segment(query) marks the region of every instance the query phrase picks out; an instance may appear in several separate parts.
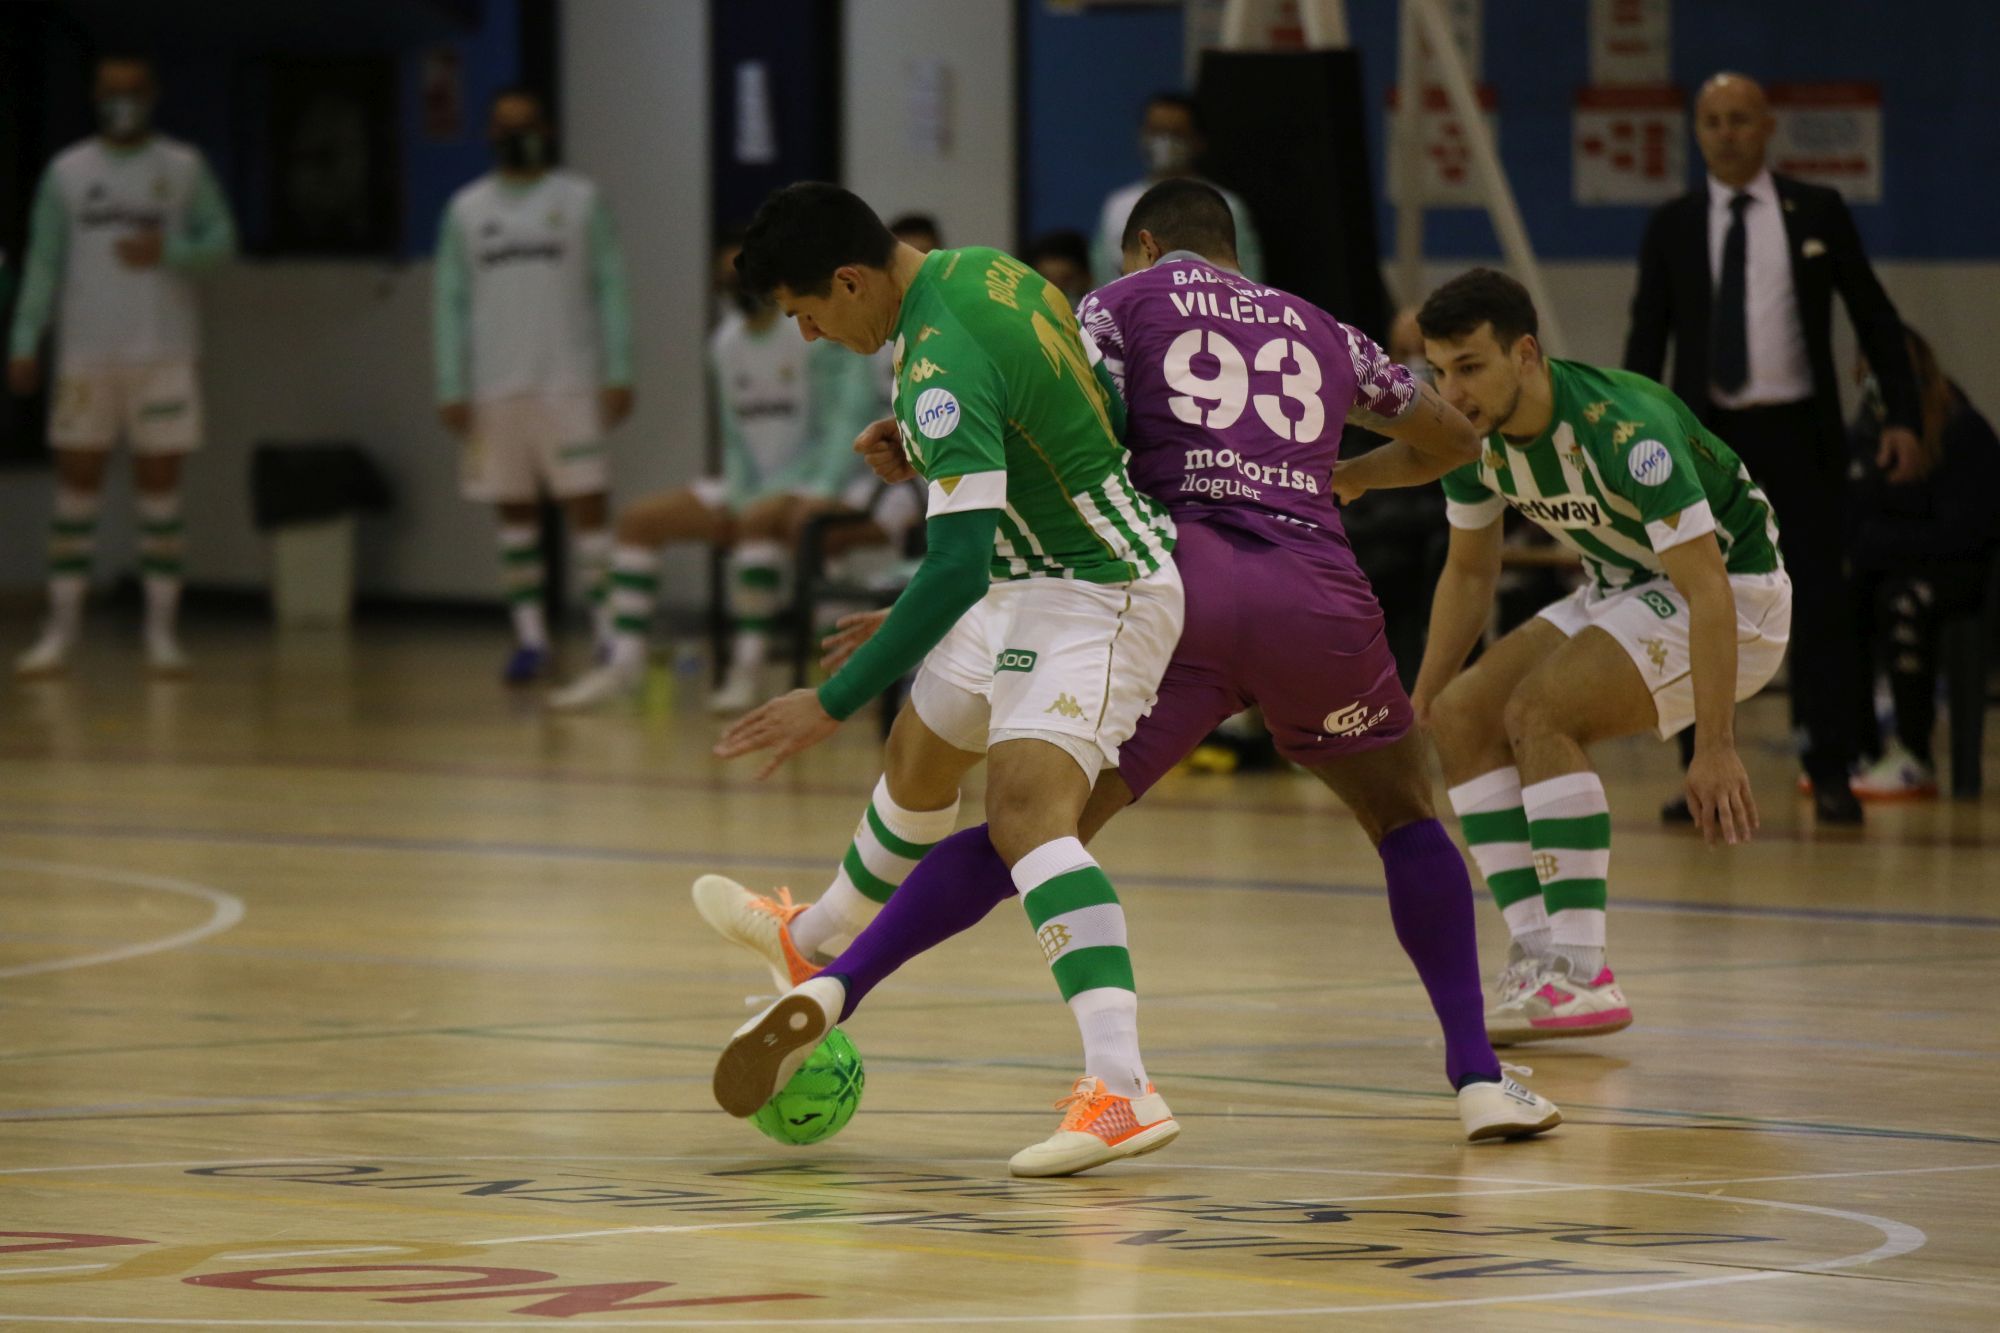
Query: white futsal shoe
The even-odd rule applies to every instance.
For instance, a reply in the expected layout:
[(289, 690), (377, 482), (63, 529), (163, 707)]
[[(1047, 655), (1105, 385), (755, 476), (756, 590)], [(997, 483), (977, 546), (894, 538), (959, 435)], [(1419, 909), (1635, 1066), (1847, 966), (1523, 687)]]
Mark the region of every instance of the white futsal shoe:
[(176, 677), (188, 675), (190, 668), (190, 661), (171, 631), (161, 630), (148, 632), (145, 639), (145, 655), (148, 668), (155, 675)]
[(35, 643), (15, 660), (15, 675), (23, 679), (33, 679), (57, 675), (66, 670), (69, 655), (75, 644), (75, 637), (52, 625), (47, 627)]
[(845, 999), (845, 986), (833, 977), (811, 979), (788, 993), (737, 1030), (719, 1058), (711, 1083), (716, 1102), (733, 1117), (748, 1118), (765, 1105), (785, 1084), (836, 1023)]
[(727, 670), (723, 682), (709, 696), (706, 707), (711, 714), (720, 716), (744, 713), (762, 701), (762, 673), (760, 669), (733, 663)]
[(613, 702), (637, 697), (644, 683), (643, 663), (636, 667), (613, 661), (594, 668), (550, 696), (548, 703), (550, 708), (561, 711), (585, 711)]
[(738, 882), (721, 875), (708, 874), (696, 879), (691, 893), (699, 914), (718, 934), (756, 955), (768, 968), (776, 986), (781, 992), (812, 978), (820, 969), (800, 953), (790, 937), (789, 924), (811, 904), (792, 902), (788, 888), (779, 888), (774, 896), (756, 894)]
[(1560, 1124), (1563, 1116), (1553, 1103), (1515, 1080), (1513, 1072), (1528, 1076), (1532, 1071), (1524, 1067), (1504, 1065), (1501, 1081), (1469, 1083), (1457, 1092), (1457, 1105), (1467, 1140), (1472, 1143), (1490, 1139), (1518, 1139), (1542, 1133)]
[(1054, 1104), (1066, 1113), (1054, 1135), (1015, 1154), (1008, 1165), (1012, 1176), (1031, 1178), (1069, 1176), (1121, 1159), (1139, 1156), (1164, 1148), (1178, 1136), (1180, 1129), (1164, 1100), (1149, 1083), (1144, 1094), (1133, 1099), (1111, 1093), (1101, 1079), (1087, 1074), (1076, 1081), (1070, 1094)]

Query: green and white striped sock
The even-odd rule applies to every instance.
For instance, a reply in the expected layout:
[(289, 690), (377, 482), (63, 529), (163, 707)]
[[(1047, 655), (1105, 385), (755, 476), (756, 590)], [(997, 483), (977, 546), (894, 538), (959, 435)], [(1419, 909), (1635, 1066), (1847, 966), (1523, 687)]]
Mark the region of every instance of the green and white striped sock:
[(1011, 874), (1060, 990), (1078, 1022), (1084, 1045), (1086, 1073), (1101, 1079), (1111, 1092), (1128, 1098), (1143, 1095), (1149, 1087), (1140, 1054), (1137, 1033), (1137, 999), (1123, 912), (1111, 883), (1077, 838), (1066, 837), (1041, 845), (1016, 863)]
[(1549, 918), (1554, 953), (1570, 961), (1571, 975), (1587, 981), (1602, 970), (1606, 935), (1607, 879), (1611, 828), (1606, 797), (1599, 777), (1586, 769), (1526, 786), (1521, 795), (1528, 821), (1535, 870), (1540, 881), (1544, 906)]
[(930, 811), (905, 810), (892, 799), (885, 775), (878, 782), (828, 891), (790, 924), (794, 944), (806, 957), (864, 929), (904, 879), (934, 844), (953, 833), (960, 807), (956, 797), (948, 807)]
[(139, 552), (145, 592), (148, 633), (171, 636), (176, 618), (183, 578), (184, 529), (180, 495), (177, 491), (163, 494), (139, 494), (136, 504), (140, 526)]
[(1448, 798), (1459, 819), (1466, 843), (1508, 925), (1511, 936), (1530, 957), (1547, 957), (1551, 951), (1550, 927), (1533, 861), (1528, 818), (1523, 805), (1519, 770), (1510, 765), (1449, 789)]
[(735, 629), (732, 664), (741, 670), (755, 670), (763, 664), (770, 636), (782, 605), (782, 571), (785, 552), (781, 545), (775, 541), (756, 540), (740, 543), (733, 552), (734, 584), (730, 601)]
[(601, 645), (610, 643), (613, 632), (613, 619), (609, 603), (610, 584), (613, 550), (613, 534), (607, 529), (578, 532), (573, 541), (577, 574), (584, 599), (590, 610), (593, 638)]
[(652, 619), (658, 600), (658, 555), (652, 548), (620, 543), (612, 553), (607, 604), (611, 615), (611, 661), (626, 670), (637, 670), (645, 662)]
[(503, 583), (509, 603), (517, 640), (522, 647), (546, 649), (548, 642), (542, 599), (544, 573), (539, 547), (539, 534), (535, 525), (502, 525), (498, 535), (503, 566)]
[(78, 633), (88, 584), (100, 506), (99, 494), (59, 486), (56, 492), (48, 553), (51, 617), (53, 627), (72, 640)]

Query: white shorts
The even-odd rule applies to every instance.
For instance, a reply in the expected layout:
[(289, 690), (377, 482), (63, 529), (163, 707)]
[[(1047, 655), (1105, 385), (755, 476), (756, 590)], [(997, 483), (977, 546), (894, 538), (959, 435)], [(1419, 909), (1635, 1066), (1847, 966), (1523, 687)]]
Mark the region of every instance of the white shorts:
[[(1159, 682), (1181, 635), (1184, 596), (1179, 574), (1170, 561), (1154, 573), (1130, 584), (1106, 585), (1042, 578), (996, 584), (926, 657), (912, 689), (911, 703), (927, 726), (949, 744), (976, 753), (1004, 740), (1034, 737), (1057, 745), (1076, 758), (1091, 781), (1101, 768), (1117, 765), (1119, 748), (1155, 704)], [(973, 697), (985, 701), (983, 711), (968, 702)]]
[(460, 488), (464, 499), (489, 503), (526, 503), (535, 501), (544, 490), (555, 500), (608, 492), (610, 485), (599, 400), (595, 394), (553, 394), (544, 396), (526, 395), (471, 404), (471, 425), (463, 445)]
[[(1655, 699), (1659, 736), (1669, 738), (1691, 724), (1695, 718), (1688, 605), (1669, 580), (1657, 579), (1597, 598), (1588, 585), (1544, 609), (1539, 615), (1571, 638), (1585, 627), (1596, 626), (1615, 638), (1637, 666)], [(1739, 702), (1759, 692), (1776, 675), (1788, 643), (1791, 614), (1791, 582), (1782, 570), (1770, 574), (1730, 576), (1737, 614), (1737, 677), (1735, 697)]]
[(136, 455), (182, 454), (198, 447), (202, 431), (202, 405), (194, 363), (180, 362), (138, 366), (62, 369), (58, 374), (49, 425), (49, 443), (55, 449), (108, 449), (123, 438)]

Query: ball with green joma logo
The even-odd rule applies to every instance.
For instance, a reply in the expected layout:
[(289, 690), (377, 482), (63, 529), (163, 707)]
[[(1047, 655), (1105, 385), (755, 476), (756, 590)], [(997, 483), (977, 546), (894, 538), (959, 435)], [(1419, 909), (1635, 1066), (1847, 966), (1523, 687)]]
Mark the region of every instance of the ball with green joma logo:
[(777, 1142), (798, 1145), (812, 1144), (833, 1136), (852, 1119), (862, 1096), (866, 1076), (860, 1055), (848, 1037), (838, 1028), (832, 1029), (790, 1079), (749, 1121), (760, 1131)]

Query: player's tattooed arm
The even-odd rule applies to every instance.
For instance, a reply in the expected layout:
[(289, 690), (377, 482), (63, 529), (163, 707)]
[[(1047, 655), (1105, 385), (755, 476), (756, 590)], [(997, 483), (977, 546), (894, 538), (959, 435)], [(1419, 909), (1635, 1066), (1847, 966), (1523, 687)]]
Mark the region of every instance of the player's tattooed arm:
[(1361, 408), (1350, 409), (1348, 420), (1389, 437), (1390, 443), (1354, 459), (1340, 461), (1334, 468), (1331, 486), (1342, 503), (1351, 503), (1369, 490), (1424, 485), (1478, 457), (1479, 435), (1462, 414), (1445, 402), (1431, 385), (1420, 382), (1408, 408), (1396, 418), (1385, 418)]

